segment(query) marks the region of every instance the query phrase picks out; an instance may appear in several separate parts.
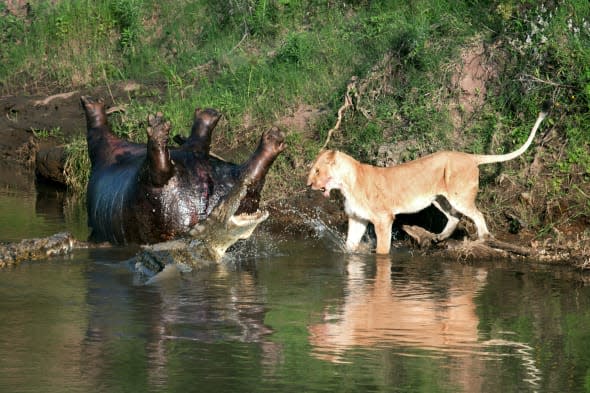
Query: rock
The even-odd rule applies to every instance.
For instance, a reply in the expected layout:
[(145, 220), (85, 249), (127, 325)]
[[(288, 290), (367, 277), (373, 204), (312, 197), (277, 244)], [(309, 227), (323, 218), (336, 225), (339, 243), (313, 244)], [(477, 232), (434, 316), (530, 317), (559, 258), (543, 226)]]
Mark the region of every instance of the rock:
[(57, 183), (66, 186), (66, 178), (64, 173), (64, 169), (67, 156), (66, 155), (66, 151), (64, 146), (55, 146), (43, 149), (37, 152), (35, 170), (36, 175), (55, 183)]

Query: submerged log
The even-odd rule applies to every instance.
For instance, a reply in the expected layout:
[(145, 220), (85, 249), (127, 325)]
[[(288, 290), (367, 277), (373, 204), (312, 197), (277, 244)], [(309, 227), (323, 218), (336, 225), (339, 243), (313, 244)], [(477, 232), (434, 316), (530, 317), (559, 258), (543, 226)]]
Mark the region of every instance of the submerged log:
[(436, 245), (435, 253), (439, 254), (444, 253), (459, 259), (476, 259), (499, 258), (522, 257), (531, 257), (536, 255), (536, 251), (532, 248), (519, 246), (505, 242), (492, 238), (480, 240), (467, 240), (460, 241), (449, 239), (439, 242), (436, 241), (436, 234), (430, 232), (421, 227), (404, 225), (402, 228), (422, 249)]

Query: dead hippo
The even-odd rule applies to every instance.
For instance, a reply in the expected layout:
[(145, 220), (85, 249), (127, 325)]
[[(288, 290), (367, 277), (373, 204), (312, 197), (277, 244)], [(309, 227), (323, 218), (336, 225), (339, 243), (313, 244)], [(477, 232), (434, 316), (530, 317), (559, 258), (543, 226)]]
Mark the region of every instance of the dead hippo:
[(132, 143), (116, 136), (111, 132), (104, 105), (101, 101), (85, 96), (81, 98), (87, 121), (87, 139), (91, 170), (87, 191), (88, 220), (91, 231), (90, 239), (98, 242), (150, 244), (182, 238), (195, 238), (212, 242), (208, 250), (214, 259), (219, 259), (228, 247), (239, 239), (249, 236), (254, 228), (267, 217), (268, 213), (259, 211), (260, 194), (268, 171), (275, 159), (285, 149), (284, 134), (275, 126), (263, 133), (257, 148), (247, 161), (240, 165), (225, 161), (209, 154), (212, 132), (221, 115), (213, 109), (195, 110), (192, 130), (189, 138), (179, 138), (182, 144), (175, 149), (168, 146), (170, 123), (163, 120), (162, 114), (148, 117), (147, 144)]

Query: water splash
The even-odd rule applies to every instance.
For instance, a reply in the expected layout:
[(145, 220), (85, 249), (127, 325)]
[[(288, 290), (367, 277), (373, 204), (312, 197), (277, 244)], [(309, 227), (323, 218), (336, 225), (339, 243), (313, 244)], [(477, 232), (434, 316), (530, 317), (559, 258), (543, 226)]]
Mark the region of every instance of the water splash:
[(321, 209), (315, 208), (313, 217), (307, 214), (308, 213), (295, 209), (291, 209), (291, 213), (299, 217), (305, 225), (314, 231), (314, 238), (325, 242), (328, 247), (333, 251), (340, 252), (346, 252), (346, 240), (345, 235), (329, 224), (321, 218)]

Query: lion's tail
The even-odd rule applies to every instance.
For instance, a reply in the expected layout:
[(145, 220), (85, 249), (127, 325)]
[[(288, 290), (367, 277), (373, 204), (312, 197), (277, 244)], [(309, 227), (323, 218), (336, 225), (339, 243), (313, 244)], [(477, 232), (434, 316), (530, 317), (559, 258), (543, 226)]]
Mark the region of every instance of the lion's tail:
[(543, 109), (539, 114), (535, 123), (527, 140), (519, 149), (514, 151), (510, 153), (499, 155), (473, 155), (478, 165), (482, 164), (486, 164), (502, 162), (511, 160), (519, 156), (525, 152), (530, 146), (534, 138), (538, 128), (547, 115), (550, 108), (550, 103), (544, 103)]

